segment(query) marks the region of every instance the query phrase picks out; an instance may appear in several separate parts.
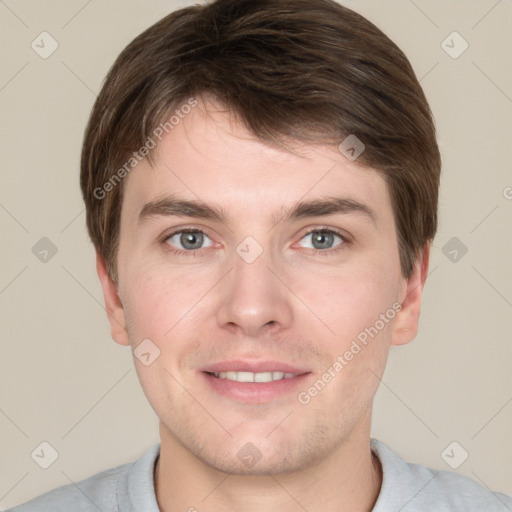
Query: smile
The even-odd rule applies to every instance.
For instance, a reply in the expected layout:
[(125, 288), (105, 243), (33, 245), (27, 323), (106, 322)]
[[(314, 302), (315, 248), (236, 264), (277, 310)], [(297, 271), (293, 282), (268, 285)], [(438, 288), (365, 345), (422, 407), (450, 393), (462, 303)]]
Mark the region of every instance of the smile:
[(280, 371), (272, 371), (253, 373), (255, 372), (241, 371), (225, 371), (221, 372), (213, 372), (209, 373), (217, 378), (233, 381), (247, 383), (247, 382), (254, 383), (264, 383), (286, 379), (290, 379), (296, 376), (298, 374), (291, 373), (287, 373)]

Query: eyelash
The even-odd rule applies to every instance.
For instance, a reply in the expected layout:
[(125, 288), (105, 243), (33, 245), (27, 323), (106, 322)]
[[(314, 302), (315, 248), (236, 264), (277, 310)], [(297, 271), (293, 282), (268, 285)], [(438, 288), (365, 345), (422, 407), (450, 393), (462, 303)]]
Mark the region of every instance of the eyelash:
[[(328, 256), (336, 254), (343, 249), (345, 245), (350, 243), (348, 237), (337, 230), (329, 227), (316, 227), (303, 234), (300, 240), (313, 233), (320, 232), (330, 233), (338, 236), (343, 241), (333, 249), (315, 249), (307, 248), (309, 254)], [(201, 233), (207, 236), (209, 235), (200, 229), (191, 227), (185, 227), (167, 234), (163, 238), (161, 242), (167, 246), (166, 250), (168, 250), (172, 253), (179, 256), (183, 255), (188, 256), (196, 256), (199, 251), (206, 248), (191, 250), (185, 250), (173, 248), (166, 242), (176, 234), (189, 233)]]

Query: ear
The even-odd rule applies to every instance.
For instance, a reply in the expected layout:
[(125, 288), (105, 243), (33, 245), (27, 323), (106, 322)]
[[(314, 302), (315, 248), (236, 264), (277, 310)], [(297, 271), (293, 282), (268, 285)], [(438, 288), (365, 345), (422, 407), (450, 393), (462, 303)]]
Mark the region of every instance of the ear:
[(404, 289), (401, 294), (400, 301), (402, 308), (398, 313), (395, 318), (391, 340), (391, 345), (403, 345), (413, 340), (417, 334), (421, 305), (422, 292), (427, 275), (429, 263), (430, 245), (426, 244), (414, 265), (411, 277), (404, 282)]
[(126, 320), (123, 306), (117, 292), (117, 287), (111, 278), (107, 270), (103, 256), (97, 250), (96, 255), (96, 267), (98, 276), (102, 287), (105, 304), (112, 337), (114, 341), (122, 345), (130, 345), (126, 327)]

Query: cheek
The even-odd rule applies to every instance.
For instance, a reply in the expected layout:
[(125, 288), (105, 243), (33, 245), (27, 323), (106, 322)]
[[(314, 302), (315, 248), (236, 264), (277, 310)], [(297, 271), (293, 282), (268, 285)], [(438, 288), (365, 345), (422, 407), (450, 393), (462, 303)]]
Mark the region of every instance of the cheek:
[[(331, 350), (334, 349), (338, 352), (351, 343), (360, 333), (364, 333), (365, 329), (372, 328), (382, 315), (391, 309), (396, 299), (397, 278), (395, 269), (386, 268), (373, 262), (366, 262), (361, 261), (360, 264), (334, 270), (328, 275), (316, 276), (315, 287), (310, 280), (297, 286), (298, 295), (311, 310), (311, 318), (316, 319), (315, 328), (326, 334), (324, 339), (330, 340)], [(390, 327), (394, 314), (392, 310), (384, 325), (378, 321), (378, 329), (384, 335), (386, 330)]]
[[(153, 408), (157, 409), (162, 400), (167, 402), (164, 390), (175, 381), (171, 377), (179, 374), (179, 363), (188, 349), (186, 328), (190, 325), (190, 319), (196, 312), (193, 306), (198, 300), (197, 279), (194, 287), (194, 278), (181, 271), (178, 277), (159, 265), (153, 265), (145, 268), (140, 267), (130, 276), (125, 276), (125, 286), (123, 300), (127, 322), (129, 338), (134, 354), (135, 367), (143, 389)], [(142, 341), (149, 339), (157, 347), (151, 350), (159, 355), (147, 366), (137, 360), (137, 347)]]
[(212, 285), (206, 280), (198, 279), (197, 270), (186, 268), (172, 271), (166, 266), (157, 264), (143, 268), (139, 267), (125, 279), (126, 283), (122, 299), (128, 324), (130, 337), (132, 344), (149, 337), (157, 345), (162, 347), (172, 339), (175, 347), (178, 341), (174, 334), (179, 332), (181, 338), (188, 326), (195, 324), (194, 320), (201, 311), (201, 299)]

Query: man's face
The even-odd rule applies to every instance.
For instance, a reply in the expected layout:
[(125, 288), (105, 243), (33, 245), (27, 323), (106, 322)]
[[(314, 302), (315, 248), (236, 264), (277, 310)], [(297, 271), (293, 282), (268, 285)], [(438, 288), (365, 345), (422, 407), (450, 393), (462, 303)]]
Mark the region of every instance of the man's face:
[[(112, 314), (128, 331), (112, 326), (115, 340), (136, 347), (146, 339), (146, 363), (160, 351), (160, 355), (148, 366), (135, 357), (136, 369), (146, 395), (160, 419), (162, 438), (182, 447), (213, 468), (236, 473), (288, 472), (302, 469), (334, 453), (349, 436), (369, 436), (371, 406), (395, 331), (397, 319), (389, 311), (405, 299), (407, 282), (401, 275), (396, 233), (389, 193), (381, 173), (348, 160), (336, 148), (296, 143), (298, 155), (257, 141), (233, 116), (210, 105), (207, 116), (200, 102), (158, 145), (155, 166), (143, 160), (125, 180), (118, 259), (120, 306)], [(180, 216), (170, 200), (196, 201), (222, 213), (225, 219), (199, 216), (190, 208)], [(331, 200), (338, 198), (345, 201), (337, 212), (308, 208), (287, 216), (300, 203)], [(358, 342), (359, 352), (352, 343), (366, 331), (367, 343)], [(330, 369), (331, 379), (321, 377)], [(343, 357), (350, 350), (354, 357)]]

